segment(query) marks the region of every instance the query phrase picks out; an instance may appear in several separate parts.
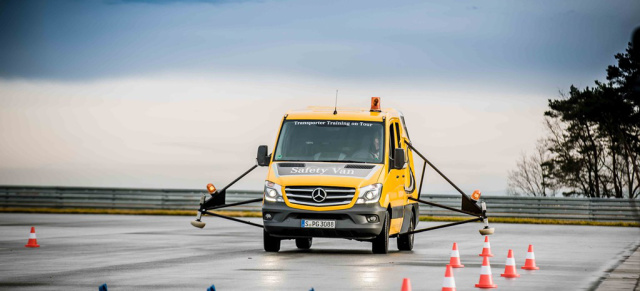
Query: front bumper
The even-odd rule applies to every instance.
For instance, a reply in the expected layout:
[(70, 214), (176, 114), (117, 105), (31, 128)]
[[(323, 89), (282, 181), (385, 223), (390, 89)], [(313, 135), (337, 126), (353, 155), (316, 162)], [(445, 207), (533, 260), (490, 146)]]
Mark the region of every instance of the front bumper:
[[(283, 203), (265, 203), (262, 209), (264, 228), (269, 234), (276, 237), (285, 238), (327, 237), (366, 240), (375, 238), (381, 231), (386, 213), (386, 209), (377, 204), (373, 205), (355, 205), (351, 208), (342, 210), (324, 211), (314, 211), (297, 209), (289, 207)], [(303, 228), (300, 222), (304, 219), (329, 220), (336, 220), (335, 228), (331, 229), (309, 228)], [(378, 222), (367, 222), (367, 216), (378, 215)], [(271, 215), (271, 219), (266, 219), (267, 214)]]

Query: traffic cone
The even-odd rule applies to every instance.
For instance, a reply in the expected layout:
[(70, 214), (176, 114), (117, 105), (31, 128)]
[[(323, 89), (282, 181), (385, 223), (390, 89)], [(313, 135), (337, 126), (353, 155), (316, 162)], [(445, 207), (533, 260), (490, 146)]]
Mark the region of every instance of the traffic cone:
[(483, 249), (481, 254), (479, 254), (479, 256), (486, 257), (491, 257), (495, 256), (491, 253), (490, 244), (488, 237), (489, 236), (485, 236), (485, 239)]
[(460, 257), (457, 246), (457, 243), (454, 242), (450, 257), (450, 263), (447, 265), (455, 268), (461, 268), (465, 266), (461, 264)]
[(497, 288), (497, 284), (493, 284), (492, 277), (491, 269), (489, 261), (489, 258), (485, 256), (483, 259), (483, 263), (481, 267), (481, 272), (480, 276), (479, 283), (474, 285), (477, 288)]
[(412, 290), (411, 285), (409, 278), (404, 278), (403, 281), (401, 291), (410, 291)]
[(37, 242), (35, 230), (35, 227), (31, 227), (31, 229), (29, 237), (28, 242), (25, 246), (26, 247), (32, 247), (30, 248), (40, 247)]
[(521, 276), (516, 272), (516, 266), (515, 261), (512, 250), (510, 249), (509, 248), (508, 255), (505, 265), (505, 269), (503, 274), (501, 274), (501, 277), (512, 278), (516, 278)]
[(530, 270), (538, 270), (539, 268), (538, 266), (537, 268), (535, 261), (535, 257), (532, 245), (529, 245), (528, 250), (526, 257), (525, 265), (521, 267), (521, 269)]
[(456, 289), (454, 277), (452, 272), (452, 268), (451, 264), (446, 266), (445, 276), (443, 282), (443, 286), (441, 290), (444, 291), (456, 291)]

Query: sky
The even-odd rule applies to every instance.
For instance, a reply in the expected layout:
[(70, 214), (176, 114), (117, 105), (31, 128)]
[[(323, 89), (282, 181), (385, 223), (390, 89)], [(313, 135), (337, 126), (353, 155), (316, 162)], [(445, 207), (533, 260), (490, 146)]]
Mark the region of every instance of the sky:
[[(499, 195), (506, 193), (508, 171), (514, 169), (521, 154), (534, 151), (535, 141), (545, 135), (542, 123), (548, 99), (556, 99), (573, 84), (581, 89), (605, 78), (607, 65), (615, 64), (614, 54), (624, 51), (634, 29), (640, 26), (640, 1), (298, 1), (284, 0), (156, 1), (134, 0), (76, 1), (0, 1), (0, 185), (86, 186), (160, 188), (203, 188), (209, 181), (222, 186), (253, 165), (258, 145), (265, 144), (273, 148), (280, 120), (286, 111), (314, 105), (332, 106), (338, 88), (338, 107), (367, 107), (371, 96), (382, 96), (382, 107), (393, 107), (404, 113), (413, 144), (465, 191), (481, 190), (484, 194)], [(427, 171), (425, 193), (451, 193), (455, 191), (432, 171)], [(267, 171), (262, 167), (237, 184), (236, 189), (260, 189)]]

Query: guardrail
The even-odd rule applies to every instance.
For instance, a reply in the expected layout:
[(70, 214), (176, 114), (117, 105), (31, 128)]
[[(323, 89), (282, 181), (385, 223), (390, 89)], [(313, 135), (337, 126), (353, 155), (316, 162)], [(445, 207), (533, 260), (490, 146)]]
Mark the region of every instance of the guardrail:
[[(201, 196), (206, 190), (182, 189), (147, 189), (113, 188), (49, 187), (7, 186), (0, 186), (0, 208), (86, 208), (109, 209), (153, 209), (176, 210), (196, 210)], [(490, 217), (505, 217), (605, 221), (640, 221), (640, 201), (636, 199), (609, 199), (530, 197), (496, 196), (483, 196)], [(459, 208), (461, 203), (461, 197), (456, 195), (422, 194), (421, 199), (452, 207)], [(262, 191), (250, 191), (228, 190), (227, 195), (227, 204), (261, 197)], [(426, 205), (420, 205), (420, 214), (434, 216), (460, 216), (457, 213)], [(227, 209), (229, 210), (260, 211), (260, 202)]]

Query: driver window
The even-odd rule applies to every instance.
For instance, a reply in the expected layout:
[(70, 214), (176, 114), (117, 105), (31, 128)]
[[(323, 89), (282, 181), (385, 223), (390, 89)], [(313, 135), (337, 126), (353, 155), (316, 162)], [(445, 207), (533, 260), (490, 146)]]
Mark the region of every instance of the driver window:
[(396, 138), (395, 129), (393, 125), (394, 124), (390, 124), (389, 131), (390, 134), (389, 139), (390, 144), (389, 147), (389, 156), (392, 161), (394, 159), (396, 144)]
[(395, 131), (397, 138), (396, 137), (397, 143), (396, 149), (397, 148), (401, 148), (401, 136), (399, 126), (400, 125), (396, 122), (394, 123), (395, 127)]

